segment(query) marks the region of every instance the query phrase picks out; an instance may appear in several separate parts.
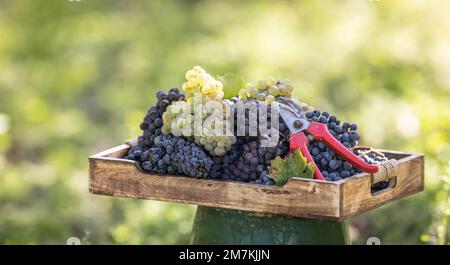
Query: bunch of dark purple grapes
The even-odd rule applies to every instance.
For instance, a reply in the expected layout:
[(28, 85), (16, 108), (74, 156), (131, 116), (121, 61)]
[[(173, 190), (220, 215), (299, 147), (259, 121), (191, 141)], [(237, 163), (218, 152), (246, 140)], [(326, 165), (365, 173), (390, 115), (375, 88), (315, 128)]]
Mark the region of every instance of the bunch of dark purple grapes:
[(210, 171), (213, 162), (209, 156), (205, 153), (203, 149), (194, 143), (183, 137), (177, 137), (170, 134), (166, 134), (155, 137), (153, 146), (146, 150), (140, 146), (133, 146), (130, 150), (126, 159), (131, 159), (139, 162), (143, 170), (151, 173), (162, 174), (177, 174), (200, 178), (206, 178)]
[[(259, 112), (263, 107), (267, 107), (266, 123), (268, 129), (275, 128), (279, 136), (278, 140), (272, 147), (264, 147), (260, 142), (265, 141), (273, 135), (269, 134), (262, 134), (258, 131), (257, 136), (249, 136), (249, 129), (252, 119), (256, 119), (250, 113), (246, 107), (245, 112), (245, 128), (241, 128), (241, 132), (245, 129), (244, 136), (237, 136), (237, 141), (225, 155), (221, 157), (213, 157), (214, 163), (210, 172), (210, 177), (217, 179), (231, 180), (247, 182), (259, 184), (270, 185), (274, 184), (273, 180), (270, 178), (268, 168), (271, 162), (276, 156), (285, 157), (289, 150), (289, 130), (285, 123), (279, 117), (279, 126), (274, 128), (271, 124), (271, 108), (263, 103), (254, 101), (257, 105), (257, 123), (261, 122)], [(237, 123), (237, 112), (232, 108), (235, 126)], [(235, 127), (235, 136), (239, 128)]]
[(138, 137), (138, 145), (144, 148), (149, 148), (153, 144), (155, 137), (162, 135), (161, 128), (163, 124), (162, 115), (166, 109), (171, 103), (173, 101), (178, 101), (184, 98), (184, 94), (180, 92), (177, 88), (173, 88), (166, 92), (162, 91), (158, 91), (156, 95), (157, 97), (157, 103), (153, 106), (149, 108), (145, 117), (140, 125), (141, 130), (144, 131), (142, 135)]
[[(333, 151), (322, 141), (312, 141), (307, 148), (313, 157), (314, 161), (327, 181), (335, 181), (343, 179), (358, 173), (360, 173), (360, 171), (344, 160)], [(357, 131), (357, 125), (346, 121), (341, 124), (341, 121), (336, 118), (336, 116), (331, 115), (327, 112), (321, 112), (317, 110), (306, 113), (306, 116), (309, 121), (314, 121), (326, 124), (331, 134), (344, 145), (344, 146), (353, 151), (353, 147), (357, 146), (360, 139), (360, 136)], [(387, 160), (385, 157), (378, 156), (372, 153), (362, 158), (362, 159), (371, 164), (380, 163)], [(354, 151), (355, 154), (359, 155), (360, 151)]]

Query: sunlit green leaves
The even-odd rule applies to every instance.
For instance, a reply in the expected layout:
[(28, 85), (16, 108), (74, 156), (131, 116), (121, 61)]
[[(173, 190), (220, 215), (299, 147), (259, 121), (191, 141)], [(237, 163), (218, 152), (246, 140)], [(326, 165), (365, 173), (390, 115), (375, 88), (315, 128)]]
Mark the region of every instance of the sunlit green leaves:
[(228, 73), (217, 77), (217, 80), (221, 81), (223, 85), (224, 97), (226, 99), (230, 99), (235, 96), (237, 96), (240, 89), (244, 87), (245, 83), (243, 78), (239, 75), (234, 73)]

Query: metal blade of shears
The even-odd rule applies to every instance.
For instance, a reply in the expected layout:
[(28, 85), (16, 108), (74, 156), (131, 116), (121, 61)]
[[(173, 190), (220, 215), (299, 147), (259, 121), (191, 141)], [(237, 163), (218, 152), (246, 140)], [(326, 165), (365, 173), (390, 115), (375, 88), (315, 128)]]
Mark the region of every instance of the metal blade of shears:
[(310, 124), (301, 110), (295, 103), (288, 101), (284, 98), (279, 98), (281, 102), (273, 102), (272, 104), (276, 109), (288, 127), (291, 133), (297, 133), (301, 132), (307, 128), (308, 128)]

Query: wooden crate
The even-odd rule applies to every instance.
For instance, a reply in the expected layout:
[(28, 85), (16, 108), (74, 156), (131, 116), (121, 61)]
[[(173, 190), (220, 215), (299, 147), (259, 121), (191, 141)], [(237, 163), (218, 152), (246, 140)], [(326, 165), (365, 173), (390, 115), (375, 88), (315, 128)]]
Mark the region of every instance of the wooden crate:
[(90, 172), (89, 189), (91, 193), (112, 196), (183, 203), (233, 209), (261, 213), (326, 220), (340, 221), (352, 216), (358, 215), (381, 206), (387, 203), (424, 190), (424, 157), (420, 154), (410, 154), (384, 150), (385, 155), (391, 159), (397, 159), (398, 163), (395, 167), (395, 177), (391, 178), (388, 188), (372, 194), (371, 187), (374, 178), (371, 174), (362, 173), (336, 182), (321, 181), (309, 179), (291, 178), (284, 187), (269, 186), (230, 181), (199, 179), (181, 176), (153, 175), (144, 172), (133, 161), (122, 159), (130, 147), (127, 143), (96, 154), (89, 158), (89, 168)]

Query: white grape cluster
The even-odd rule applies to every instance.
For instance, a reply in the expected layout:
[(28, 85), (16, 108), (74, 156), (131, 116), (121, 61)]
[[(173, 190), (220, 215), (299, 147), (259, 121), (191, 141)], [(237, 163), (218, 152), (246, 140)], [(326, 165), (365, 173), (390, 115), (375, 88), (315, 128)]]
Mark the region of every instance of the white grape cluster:
[[(194, 107), (194, 113), (202, 113), (194, 118), (199, 119), (199, 123), (194, 121), (194, 128), (195, 142), (200, 145), (201, 145), (211, 154), (215, 156), (222, 156), (229, 150), (236, 139), (231, 131), (230, 109), (228, 105), (222, 102), (211, 100), (203, 104), (196, 104)], [(198, 116), (202, 118), (200, 120)]]
[(165, 112), (162, 115), (163, 124), (162, 131), (165, 135), (171, 133), (175, 136), (182, 136), (189, 137), (193, 135), (192, 126), (194, 118), (192, 112), (192, 108), (187, 102), (183, 101), (174, 101), (167, 107)]
[(199, 66), (195, 66), (194, 68), (186, 72), (185, 78), (188, 80), (182, 84), (182, 89), (185, 93), (186, 98), (189, 104), (191, 105), (195, 93), (199, 93), (203, 95), (208, 99), (205, 100), (211, 100), (222, 101), (224, 95), (222, 82), (216, 80), (203, 69)]
[(284, 79), (278, 80), (271, 77), (266, 79), (258, 81), (256, 85), (249, 83), (247, 83), (245, 88), (241, 89), (239, 92), (239, 98), (244, 101), (248, 99), (256, 99), (260, 101), (264, 101), (265, 103), (269, 104), (275, 101), (277, 96), (281, 96), (291, 98), (294, 87), (293, 86), (288, 79)]
[(229, 150), (236, 139), (231, 130), (230, 108), (223, 100), (223, 90), (222, 83), (216, 80), (208, 74), (201, 67), (197, 66), (190, 70), (186, 74), (187, 81), (183, 84), (182, 88), (185, 93), (185, 101), (176, 101), (169, 105), (162, 116), (163, 122), (162, 133), (171, 133), (176, 136), (194, 137), (196, 143), (204, 147), (212, 156), (222, 156)]

